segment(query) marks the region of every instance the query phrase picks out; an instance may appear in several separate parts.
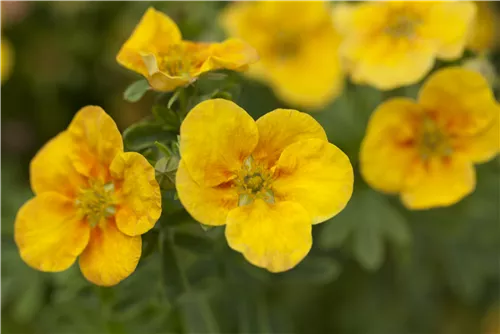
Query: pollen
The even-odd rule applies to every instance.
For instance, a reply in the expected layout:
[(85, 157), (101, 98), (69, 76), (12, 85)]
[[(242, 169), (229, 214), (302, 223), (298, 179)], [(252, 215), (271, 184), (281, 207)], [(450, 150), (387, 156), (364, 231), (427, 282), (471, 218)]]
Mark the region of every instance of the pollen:
[(420, 135), (419, 148), (421, 157), (425, 160), (431, 156), (447, 156), (452, 153), (452, 149), (448, 139), (445, 133), (441, 130), (436, 122), (427, 116), (423, 121), (421, 128)]
[(271, 187), (273, 179), (273, 176), (271, 171), (261, 165), (255, 163), (252, 157), (246, 159), (242, 169), (237, 173), (237, 177), (234, 183), (240, 196), (239, 205), (245, 205), (251, 203), (256, 198), (260, 198), (270, 203), (274, 203), (274, 196)]
[(91, 226), (93, 227), (100, 223), (101, 220), (113, 215), (116, 211), (115, 207), (114, 190), (114, 185), (112, 182), (104, 184), (98, 181), (91, 181), (88, 188), (81, 189), (76, 199), (75, 204), (80, 214), (85, 217)]

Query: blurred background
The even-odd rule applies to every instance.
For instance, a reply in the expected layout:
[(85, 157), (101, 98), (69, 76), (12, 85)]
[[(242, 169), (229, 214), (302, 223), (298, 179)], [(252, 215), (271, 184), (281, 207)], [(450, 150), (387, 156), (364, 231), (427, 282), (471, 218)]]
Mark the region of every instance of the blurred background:
[[(272, 275), (245, 262), (239, 254), (229, 249), (219, 227), (204, 232), (198, 225), (189, 223), (191, 219), (173, 198), (164, 204), (164, 211), (176, 229), (173, 249), (159, 251), (145, 240), (144, 254), (136, 273), (114, 288), (97, 288), (84, 280), (76, 264), (66, 272), (51, 274), (35, 271), (21, 261), (13, 239), (13, 224), (17, 210), (32, 195), (29, 185), (29, 162), (38, 149), (49, 139), (67, 127), (76, 111), (88, 104), (100, 105), (112, 116), (121, 130), (150, 114), (154, 96), (148, 94), (137, 104), (123, 100), (124, 89), (139, 77), (119, 66), (115, 60), (117, 52), (149, 5), (168, 14), (179, 26), (185, 39), (219, 41), (225, 37), (215, 18), (227, 2), (1, 2), (2, 65), (1, 110), (1, 185), (2, 195), (1, 283), (2, 329), (4, 333), (328, 333), (355, 334), (496, 334), (500, 333), (499, 284), (500, 226), (500, 162), (498, 158), (477, 167), (477, 187), (475, 192), (453, 207), (419, 212), (406, 211), (396, 198), (374, 192), (363, 182), (357, 170), (358, 151), (370, 114), (388, 95), (373, 88), (347, 83), (342, 95), (313, 116), (324, 126), (330, 140), (348, 154), (356, 171), (355, 193), (346, 209), (334, 220), (313, 228), (314, 246), (308, 257), (290, 272)], [(240, 89), (233, 99), (255, 118), (278, 107), (286, 107), (266, 85), (238, 76)], [(398, 95), (416, 96), (419, 85), (397, 89)], [(493, 68), (499, 69), (498, 52), (491, 55)]]

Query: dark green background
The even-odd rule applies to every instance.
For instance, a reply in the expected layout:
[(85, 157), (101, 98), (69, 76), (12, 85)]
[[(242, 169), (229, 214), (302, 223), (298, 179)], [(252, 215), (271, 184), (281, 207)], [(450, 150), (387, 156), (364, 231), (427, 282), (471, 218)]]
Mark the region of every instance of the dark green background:
[[(114, 288), (99, 288), (85, 282), (76, 264), (66, 272), (52, 274), (36, 272), (21, 261), (13, 240), (13, 222), (18, 209), (30, 196), (28, 166), (31, 158), (44, 143), (66, 127), (77, 109), (90, 104), (100, 105), (114, 118), (121, 130), (150, 114), (154, 96), (149, 92), (138, 104), (123, 101), (123, 90), (138, 77), (115, 63), (116, 53), (148, 6), (148, 2), (29, 2), (2, 4), (2, 34), (12, 42), (15, 54), (15, 65), (12, 77), (2, 85), (1, 97), (2, 117), (2, 247), (2, 328), (4, 333), (246, 333), (447, 334), (493, 334), (484, 324), (485, 315), (493, 310), (499, 301), (499, 261), (500, 247), (499, 208), (500, 162), (498, 158), (477, 168), (477, 190), (460, 203), (447, 208), (416, 212), (406, 211), (397, 198), (376, 193), (365, 184), (358, 173), (358, 150), (370, 114), (379, 103), (390, 96), (402, 95), (415, 96), (419, 85), (383, 93), (368, 87), (347, 84), (344, 94), (322, 111), (313, 115), (324, 127), (330, 140), (348, 154), (355, 169), (355, 192), (346, 209), (331, 221), (313, 227), (314, 246), (307, 258), (290, 272), (272, 275), (245, 262), (241, 255), (229, 249), (223, 235), (223, 226), (205, 231), (191, 219), (175, 200), (172, 192), (164, 191), (164, 215), (155, 228), (144, 237), (144, 255), (135, 274)], [(216, 2), (154, 2), (154, 6), (170, 15), (178, 24), (186, 40), (221, 40), (223, 35), (214, 18), (225, 4)], [(268, 87), (236, 76), (241, 87), (233, 99), (255, 117), (279, 107), (291, 107), (276, 99)], [(218, 82), (210, 82), (211, 88), (216, 89)]]

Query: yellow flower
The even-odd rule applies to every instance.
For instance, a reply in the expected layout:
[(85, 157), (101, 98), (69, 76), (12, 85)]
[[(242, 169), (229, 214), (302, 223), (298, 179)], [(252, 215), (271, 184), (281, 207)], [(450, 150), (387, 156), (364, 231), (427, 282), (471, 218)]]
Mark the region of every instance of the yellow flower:
[(497, 46), (499, 35), (498, 31), (500, 28), (498, 21), (500, 17), (496, 8), (494, 2), (484, 1), (476, 1), (477, 13), (468, 42), (468, 48), (478, 53), (486, 52), (493, 49)]
[(153, 168), (143, 156), (134, 152), (123, 152), (122, 138), (114, 122), (100, 107), (86, 106), (79, 111), (67, 129), (48, 142), (36, 155), (30, 164), (31, 187), (36, 196), (23, 205), (17, 215), (15, 223), (15, 240), (23, 260), (33, 268), (48, 272), (62, 271), (70, 267), (78, 256), (82, 273), (90, 282), (105, 286), (115, 285), (130, 275), (135, 269), (141, 255), (141, 235), (152, 228), (161, 214), (161, 196)]
[(1, 82), (3, 82), (8, 79), (12, 71), (13, 65), (13, 52), (12, 47), (9, 41), (2, 37), (1, 40), (1, 55), (0, 53), (1, 61)]
[(340, 149), (329, 143), (322, 127), (309, 115), (295, 110), (277, 109), (254, 121), (245, 111), (232, 102), (221, 99), (203, 101), (192, 109), (181, 126), (180, 135), (181, 160), (176, 178), (176, 186), (180, 200), (188, 212), (198, 221), (207, 225), (226, 225), (225, 233), (230, 247), (243, 254), (250, 263), (273, 272), (280, 272), (292, 268), (306, 256), (312, 245), (311, 227), (334, 216), (343, 209), (351, 196), (353, 184), (353, 171), (348, 158)]
[(245, 43), (236, 39), (230, 39), (220, 43), (197, 43), (183, 40), (180, 32), (175, 23), (166, 15), (157, 11), (153, 8), (149, 8), (132, 34), (122, 47), (117, 56), (117, 61), (123, 66), (142, 75), (147, 78), (152, 88), (159, 91), (171, 91), (180, 86), (188, 84), (196, 80), (202, 73), (220, 69), (228, 69), (238, 71), (243, 71), (247, 69), (248, 65), (258, 60), (257, 52)]
[(334, 10), (334, 17), (338, 28), (344, 36), (340, 51), (352, 80), (356, 83), (364, 83), (374, 86), (379, 89), (386, 90), (415, 83), (422, 79), (433, 67), (435, 59), (451, 60), (459, 58), (462, 54), (475, 13), (475, 4), (466, 1), (456, 2), (415, 2), (411, 1), (397, 2), (387, 2), (370, 2), (352, 5), (344, 4), (336, 6)]
[(285, 2), (268, 1), (264, 2), (236, 2), (228, 6), (221, 18), (222, 24), (229, 35), (244, 39), (258, 51), (261, 60), (250, 68), (248, 75), (268, 83), (279, 97), (290, 104), (314, 109), (323, 107), (342, 92), (344, 79), (338, 56), (338, 48), (340, 40), (331, 20), (331, 11), (327, 3), (310, 1), (296, 2)]
[(381, 104), (375, 111), (369, 122), (366, 135), (362, 143), (360, 154), (361, 172), (366, 181), (373, 187), (383, 192), (400, 194), (403, 204), (410, 209), (422, 209), (453, 205), (475, 189), (475, 175), (474, 164), (488, 161), (498, 153), (500, 146), (500, 106), (495, 99), (485, 79), (477, 72), (457, 67), (450, 67), (437, 72), (430, 77), (419, 92), (418, 102), (408, 98), (394, 98)]

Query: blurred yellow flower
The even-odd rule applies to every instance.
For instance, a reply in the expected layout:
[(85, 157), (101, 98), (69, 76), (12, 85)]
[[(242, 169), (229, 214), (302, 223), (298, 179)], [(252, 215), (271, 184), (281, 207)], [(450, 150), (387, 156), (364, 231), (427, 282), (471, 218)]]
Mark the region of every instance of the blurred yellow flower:
[(3, 82), (10, 77), (10, 75), (12, 71), (14, 58), (13, 56), (13, 52), (12, 47), (9, 41), (7, 41), (2, 35), (1, 40), (1, 55), (0, 53), (1, 61), (1, 82)]
[(235, 39), (230, 39), (220, 43), (199, 43), (182, 40), (181, 34), (175, 23), (166, 15), (157, 11), (153, 8), (149, 8), (146, 12), (130, 37), (122, 47), (117, 56), (117, 61), (123, 66), (142, 75), (147, 78), (152, 88), (159, 91), (171, 91), (178, 87), (188, 84), (196, 80), (202, 73), (220, 69), (228, 69), (238, 71), (243, 71), (247, 69), (248, 65), (258, 60), (258, 56), (255, 50), (242, 41)]
[(421, 2), (405, 1), (396, 2), (389, 1), (385, 2), (369, 2), (358, 4), (345, 4), (337, 5), (334, 9), (334, 20), (344, 37), (340, 50), (346, 69), (355, 83), (369, 84), (379, 89), (386, 90), (415, 83), (422, 79), (432, 68), (436, 58), (447, 60), (453, 60), (458, 58), (462, 55), (475, 14), (475, 7), (473, 3), (465, 1), (457, 2)]
[(331, 20), (331, 10), (327, 3), (310, 1), (286, 2), (268, 1), (264, 2), (235, 2), (227, 7), (220, 18), (222, 24), (229, 35), (241, 38), (257, 49), (261, 60), (250, 67), (248, 74), (253, 77), (269, 83), (277, 95), (287, 103), (307, 108), (316, 109), (323, 107), (340, 94), (343, 88), (344, 78), (340, 65), (338, 50), (340, 39)]
[(498, 23), (500, 17), (493, 1), (476, 1), (475, 3), (477, 8), (476, 15), (470, 36), (467, 44), (468, 48), (478, 53), (484, 53), (496, 47), (498, 42), (500, 25)]
[(374, 188), (387, 193), (399, 193), (405, 206), (411, 209), (422, 209), (453, 205), (475, 189), (475, 176), (474, 163), (486, 162), (494, 157), (500, 149), (500, 105), (495, 100), (487, 81), (477, 72), (458, 67), (449, 67), (434, 73), (425, 83), (420, 91), (418, 102), (408, 98), (394, 98), (385, 102), (376, 109), (369, 122), (367, 132), (361, 146), (360, 156), (361, 172), (365, 180)]
[(351, 196), (353, 185), (353, 171), (348, 158), (340, 149), (329, 143), (322, 127), (309, 115), (295, 110), (277, 109), (254, 121), (245, 111), (231, 101), (215, 99), (202, 102), (192, 109), (181, 126), (180, 139), (181, 160), (176, 178), (176, 185), (179, 197), (186, 210), (198, 221), (207, 225), (226, 225), (225, 235), (231, 248), (242, 253), (249, 262), (272, 272), (280, 272), (292, 268), (306, 256), (312, 245), (311, 227), (334, 216), (344, 208)]
[(36, 196), (23, 205), (17, 215), (15, 223), (15, 240), (23, 260), (34, 269), (50, 272), (63, 271), (71, 266), (78, 256), (82, 273), (90, 281), (98, 285), (108, 286), (116, 284), (130, 275), (135, 269), (141, 255), (141, 235), (152, 228), (161, 214), (161, 196), (153, 168), (143, 156), (134, 152), (123, 152), (122, 138), (114, 122), (100, 107), (86, 106), (79, 111), (67, 129), (48, 142), (36, 155), (30, 165), (31, 187)]

